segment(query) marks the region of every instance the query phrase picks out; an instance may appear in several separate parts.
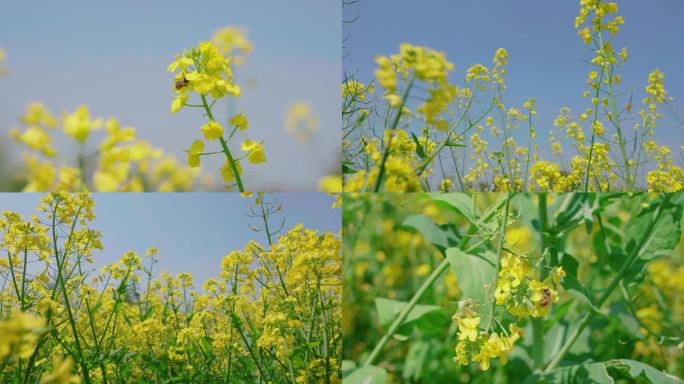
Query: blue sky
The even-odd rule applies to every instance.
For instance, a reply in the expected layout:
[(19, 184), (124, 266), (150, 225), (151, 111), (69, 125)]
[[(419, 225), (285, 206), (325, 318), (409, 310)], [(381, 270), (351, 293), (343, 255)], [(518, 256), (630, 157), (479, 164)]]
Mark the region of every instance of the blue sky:
[[(569, 106), (575, 111), (586, 108), (588, 101), (581, 98), (590, 67), (581, 60), (590, 56), (574, 28), (574, 19), (579, 10), (579, 0), (536, 0), (431, 0), (420, 2), (399, 2), (388, 0), (362, 0), (343, 9), (343, 20), (351, 20), (358, 16), (357, 21), (343, 25), (343, 36), (346, 40), (343, 51), (343, 71), (349, 74), (356, 74), (361, 81), (371, 79), (375, 67), (374, 56), (380, 54), (386, 55), (396, 53), (400, 44), (404, 42), (432, 47), (445, 52), (456, 67), (453, 80), (461, 82), (467, 68), (478, 63), (490, 66), (493, 54), (498, 47), (506, 48), (510, 56), (508, 89), (505, 101), (509, 107), (520, 106), (529, 97), (536, 97), (539, 106), (538, 129), (542, 132), (551, 128), (553, 120), (562, 106)], [(628, 46), (630, 59), (620, 70), (623, 77), (623, 91), (635, 90), (635, 100), (641, 100), (648, 73), (657, 67), (666, 74), (665, 85), (671, 95), (675, 97), (674, 105), (680, 116), (684, 117), (684, 48), (679, 39), (684, 35), (684, 3), (680, 0), (618, 0), (625, 23), (616, 38), (616, 47)], [(662, 144), (667, 143), (676, 148), (683, 143), (684, 130), (670, 118), (657, 129), (656, 139)]]
[[(285, 5), (279, 0), (231, 1), (211, 0), (193, 3), (174, 0), (93, 2), (85, 0), (59, 1), (4, 1), (0, 26), (0, 45), (7, 53), (8, 77), (0, 77), (0, 140), (6, 140), (6, 131), (17, 122), (27, 102), (36, 100), (44, 102), (53, 112), (72, 111), (80, 104), (88, 104), (96, 115), (118, 117), (121, 123), (138, 128), (139, 135), (184, 159), (184, 152), (193, 140), (200, 137), (199, 129), (204, 119), (198, 109), (189, 108), (171, 116), (172, 75), (164, 70), (176, 54), (200, 41), (208, 40), (216, 29), (228, 25), (245, 27), (255, 48), (245, 64), (236, 71), (236, 79), (244, 86), (243, 95), (232, 108), (248, 114), (251, 127), (243, 138), (263, 140), (269, 163), (244, 167), (249, 190), (314, 190), (318, 176), (339, 170), (340, 132), (340, 96), (341, 50), (340, 6), (337, 1), (291, 0)], [(310, 144), (301, 144), (284, 132), (283, 119), (288, 106), (298, 100), (310, 101), (319, 118), (319, 130)], [(207, 172), (218, 178), (216, 167), (223, 160), (217, 157), (214, 161), (206, 161)], [(15, 158), (18, 150), (10, 149)]]
[[(148, 247), (157, 246), (160, 250), (161, 261), (154, 267), (157, 272), (166, 271), (172, 273), (191, 272), (198, 287), (208, 278), (217, 276), (221, 259), (232, 250), (241, 249), (252, 239), (262, 244), (268, 244), (264, 232), (256, 233), (250, 230), (246, 223), (259, 224), (245, 215), (250, 199), (241, 197), (238, 193), (94, 193), (93, 198), (96, 203), (95, 211), (96, 217), (90, 228), (103, 232), (104, 251), (94, 254), (96, 268), (115, 262), (128, 250), (133, 250), (142, 255)], [(341, 225), (341, 210), (330, 208), (334, 198), (325, 193), (307, 193), (283, 193), (273, 194), (283, 205), (282, 213), (274, 217), (274, 223), (285, 219), (284, 233), (301, 222), (306, 228), (322, 231), (339, 233)], [(34, 213), (43, 194), (29, 193), (0, 193), (0, 211), (11, 210), (22, 214), (25, 218)]]

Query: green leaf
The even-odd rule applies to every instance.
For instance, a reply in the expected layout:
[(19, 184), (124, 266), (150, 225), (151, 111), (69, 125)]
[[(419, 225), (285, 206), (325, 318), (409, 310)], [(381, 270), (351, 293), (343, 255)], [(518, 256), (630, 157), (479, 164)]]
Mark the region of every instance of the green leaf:
[(464, 144), (462, 144), (454, 142), (447, 142), (443, 145), (450, 147), (464, 147), (462, 148), (468, 147)]
[(353, 174), (356, 172), (355, 168), (354, 170), (351, 163), (343, 162), (342, 165), (342, 173), (345, 174)]
[(344, 360), (343, 359), (341, 368), (343, 377), (344, 376), (346, 376), (358, 367), (355, 361), (349, 360)]
[(405, 380), (409, 382), (413, 382), (420, 381), (422, 374), (424, 365), (427, 359), (430, 348), (430, 343), (420, 340), (411, 344), (406, 357), (402, 375)]
[[(681, 230), (680, 221), (682, 217), (682, 206), (669, 205), (663, 211), (660, 218), (640, 252), (639, 258), (643, 260), (649, 260), (661, 256), (669, 255), (678, 243), (681, 236)], [(641, 210), (635, 219), (631, 220), (627, 225), (625, 233), (625, 248), (629, 250), (637, 245), (650, 223), (654, 218), (654, 214), (660, 203), (658, 198), (653, 204), (646, 208)]]
[(411, 135), (413, 140), (416, 145), (416, 154), (422, 159), (424, 159), (426, 155), (424, 149), (416, 135), (412, 131)]
[(584, 222), (591, 228), (591, 223), (593, 222), (594, 212), (599, 208), (598, 203), (596, 198), (596, 194), (590, 193), (575, 193), (564, 195), (556, 195), (559, 196), (566, 196), (562, 199), (559, 199), (553, 207), (557, 212), (554, 224), (553, 232), (558, 233), (564, 232), (572, 229)]
[[(441, 329), (449, 320), (449, 314), (444, 308), (434, 305), (423, 305), (417, 304), (410, 311), (399, 328), (394, 334), (405, 337), (410, 334), (414, 327), (418, 328), (422, 331), (431, 334)], [(375, 298), (375, 304), (379, 319), (380, 324), (386, 328), (396, 319), (401, 311), (407, 304), (406, 302), (387, 299), (385, 298)]]
[(207, 356), (211, 356), (214, 354), (212, 353), (213, 349), (211, 344), (211, 340), (210, 338), (205, 336), (200, 339), (200, 345), (204, 354)]
[(594, 384), (614, 384), (614, 380), (610, 376), (603, 365), (589, 364), (577, 365), (555, 369), (550, 372), (534, 374), (528, 377), (522, 384), (562, 384), (571, 383)]
[(381, 368), (374, 366), (370, 365), (359, 368), (353, 371), (347, 376), (342, 379), (343, 384), (384, 384), (387, 379), (387, 374), (385, 370)]
[(436, 247), (444, 254), (447, 248), (455, 246), (458, 243), (459, 237), (456, 232), (455, 228), (449, 225), (437, 225), (430, 217), (420, 214), (410, 216), (404, 220), (401, 226), (415, 230), (422, 234), (425, 239)]
[(580, 283), (577, 276), (577, 272), (579, 264), (577, 260), (572, 256), (568, 254), (563, 254), (561, 262), (561, 266), (567, 275), (562, 279), (561, 284), (564, 289), (585, 302), (595, 311), (598, 311), (589, 292), (582, 283)]
[(626, 330), (629, 334), (636, 338), (643, 338), (642, 334), (639, 331), (641, 327), (638, 320), (627, 307), (624, 303), (617, 302), (611, 304), (609, 308), (609, 318)]
[(457, 211), (473, 224), (478, 224), (477, 222), (480, 216), (479, 210), (477, 208), (473, 203), (472, 197), (464, 193), (430, 193), (426, 194), (437, 203), (443, 206)]
[(656, 384), (667, 384), (671, 383), (673, 384), (682, 383), (682, 380), (659, 370), (649, 365), (637, 361), (626, 359), (617, 359), (606, 362), (605, 364), (609, 369), (613, 369), (621, 373), (629, 378), (639, 378), (648, 380), (648, 382)]
[(646, 364), (632, 360), (622, 359), (617, 359), (604, 362), (587, 363), (583, 364), (557, 368), (547, 373), (539, 373), (529, 376), (524, 382), (524, 384), (554, 384), (575, 383), (614, 384), (614, 378), (640, 379), (638, 382), (643, 382), (655, 384), (682, 384), (680, 379), (658, 370)]
[[(555, 323), (545, 332), (544, 338), (545, 364), (551, 361), (567, 341), (571, 334), (576, 330), (578, 325), (577, 322), (569, 322), (564, 319), (562, 319)], [(589, 344), (589, 339), (590, 333), (585, 330), (573, 344), (569, 352), (573, 355), (577, 356), (578, 355), (589, 354), (592, 350)]]
[(485, 327), (489, 322), (492, 309), (492, 304), (495, 286), (495, 269), (496, 255), (490, 252), (485, 252), (481, 255), (470, 255), (457, 248), (449, 248), (446, 252), (446, 257), (457, 277), (458, 283), (461, 290), (463, 299), (471, 300), (477, 305), (478, 313), (481, 318), (480, 326)]

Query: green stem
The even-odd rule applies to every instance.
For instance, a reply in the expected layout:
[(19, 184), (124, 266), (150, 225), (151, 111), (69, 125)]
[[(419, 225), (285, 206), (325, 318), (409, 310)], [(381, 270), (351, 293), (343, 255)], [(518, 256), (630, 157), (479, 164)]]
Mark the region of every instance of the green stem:
[(625, 139), (622, 130), (619, 113), (614, 92), (613, 79), (609, 76), (609, 95), (612, 112), (612, 118), (611, 120), (615, 127), (617, 132), (619, 145), (621, 153), (623, 164), (626, 180), (626, 190), (630, 191), (634, 189), (634, 182), (631, 177), (630, 167), (625, 145)]
[(80, 141), (79, 145), (78, 166), (79, 166), (80, 176), (84, 188), (86, 188), (87, 184), (86, 175), (86, 165), (85, 161), (86, 161), (84, 153), (85, 151), (84, 143)]
[[(593, 120), (591, 127), (592, 132), (592, 136), (590, 145), (588, 162), (587, 167), (585, 179), (585, 193), (588, 192), (589, 184), (589, 177), (591, 169), (591, 163), (592, 163), (595, 138), (596, 135), (594, 130), (594, 126), (598, 120), (598, 111), (600, 103), (599, 97), (605, 71), (605, 65), (602, 65), (596, 88), (595, 99), (596, 97), (596, 104), (594, 109)], [(598, 35), (599, 43), (599, 49), (603, 56), (603, 42), (601, 33), (599, 31)], [(600, 191), (600, 184), (599, 189)]]
[[(219, 138), (220, 143), (232, 170), (239, 192), (244, 192), (244, 189), (241, 177), (238, 171), (237, 164), (228, 147), (227, 143), (222, 135)], [(201, 95), (202, 104), (208, 116), (211, 121), (215, 121), (213, 114), (210, 107), (207, 102), (205, 95)]]
[[(453, 126), (447, 133), (444, 139), (437, 147), (428, 157), (417, 171), (417, 175), (420, 176), (434, 159), (441, 151), (447, 144), (452, 142), (451, 140), (454, 133), (456, 129), (460, 124), (463, 120), (470, 109), (474, 95), (474, 91), (469, 99), (464, 111), (459, 117), (459, 118)], [(467, 128), (460, 134), (455, 137), (459, 138), (463, 136), (474, 126), (491, 111), (493, 105), (490, 105), (489, 109), (483, 113), (481, 117), (474, 122), (470, 123), (468, 128)]]
[[(64, 279), (63, 272), (59, 258), (59, 250), (57, 242), (57, 226), (56, 222), (57, 212), (57, 207), (60, 205), (58, 200), (52, 213), (52, 231), (53, 245), (57, 267), (57, 281), (56, 285), (61, 287), (62, 294), (65, 302), (68, 318), (73, 334), (75, 343), (77, 348), (79, 364), (82, 368), (84, 380), (86, 384), (90, 384), (89, 371), (87, 364), (84, 358), (83, 351), (80, 344), (79, 335), (76, 327), (74, 315), (72, 311), (66, 286), (66, 282)], [(67, 255), (65, 250), (64, 259), (64, 264), (66, 264), (66, 259)], [(75, 216), (74, 222), (78, 221), (78, 216)]]
[[(387, 145), (384, 150), (383, 156), (376, 184), (374, 188), (374, 192), (379, 192), (385, 172), (385, 165), (388, 158), (390, 150), (391, 150), (392, 134), (398, 125), (404, 107), (414, 80), (412, 77), (409, 81), (403, 94), (401, 102), (398, 108), (397, 113), (390, 129), (390, 133)], [(384, 131), (383, 134), (384, 137)]]
[[(595, 307), (600, 308), (605, 302), (622, 280), (638, 257), (644, 246), (651, 236), (654, 229), (662, 214), (665, 207), (674, 194), (664, 194), (663, 200), (660, 204), (650, 223), (642, 235), (636, 247), (635, 246), (627, 257), (627, 261), (622, 266), (597, 302)], [(595, 313), (594, 311), (589, 311), (580, 322), (579, 325), (568, 339), (551, 362), (547, 366), (543, 372), (548, 372), (552, 370), (559, 364), (561, 360), (591, 321)]]
[[(525, 172), (523, 179), (523, 186), (522, 191), (525, 192), (527, 191), (527, 180), (529, 172), (529, 167), (531, 155), (532, 145), (531, 147), (532, 139), (532, 132), (533, 128), (532, 121), (532, 113), (531, 109), (528, 113), (528, 122), (529, 120), (528, 126), (529, 134), (526, 159)], [(510, 180), (511, 186), (514, 180)]]
[[(539, 193), (538, 196), (539, 201), (538, 204), (540, 227), (541, 260), (540, 273), (540, 279), (545, 280), (547, 273), (547, 264), (544, 257), (543, 257), (547, 250), (547, 245), (545, 239), (545, 234), (548, 229), (548, 218), (547, 197), (546, 193)], [(544, 360), (544, 324), (542, 318), (536, 317), (532, 319), (533, 345), (533, 350), (532, 352), (535, 370), (543, 368)]]
[[(507, 224), (510, 201), (513, 195), (509, 192), (507, 195), (505, 202), (505, 206), (503, 212), (503, 217), (501, 225), (498, 244), (497, 251), (496, 262), (494, 274), (494, 278), (493, 285), (495, 291), (500, 269), (501, 263), (501, 257), (504, 249), (505, 235), (506, 228)], [(491, 323), (494, 318), (494, 313), (496, 305), (496, 300), (493, 300), (492, 305), (492, 310), (490, 318), (488, 324), (487, 328), (491, 327)]]
[(23, 268), (21, 286), (21, 310), (24, 311), (27, 309), (26, 300), (26, 278), (28, 259), (28, 249), (26, 246), (24, 249), (23, 266)]
[(398, 316), (391, 325), (387, 332), (376, 346), (364, 363), (363, 366), (371, 365), (384, 346), (397, 330), (404, 321), (410, 312), (415, 306), (421, 297), (441, 274), (447, 270), (449, 266), (449, 261), (445, 257), (437, 267), (428, 277), (425, 281), (419, 288), (407, 304), (402, 309)]

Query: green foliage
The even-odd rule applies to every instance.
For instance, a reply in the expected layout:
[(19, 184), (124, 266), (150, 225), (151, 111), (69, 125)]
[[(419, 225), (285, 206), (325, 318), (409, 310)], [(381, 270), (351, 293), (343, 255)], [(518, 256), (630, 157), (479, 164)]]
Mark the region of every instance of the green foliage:
[[(405, 319), (401, 324), (399, 329), (395, 333), (395, 337), (402, 340), (407, 339), (414, 327), (419, 329), (424, 332), (429, 333), (433, 332), (446, 324), (449, 319), (449, 314), (445, 309), (439, 306), (431, 305), (416, 305), (410, 311)], [(376, 298), (375, 301), (379, 322), (383, 327), (388, 328), (393, 321), (408, 303), (404, 302), (382, 298)]]
[[(682, 244), (682, 195), (616, 194), (513, 194), (505, 226), (504, 221), (506, 194), (422, 194), (410, 195), (358, 195), (346, 197), (344, 211), (345, 284), (343, 322), (344, 356), (372, 372), (384, 372), (388, 383), (631, 383), (679, 383), (684, 371), (684, 357), (681, 346), (684, 341), (684, 256)], [(504, 226), (502, 256), (512, 255), (527, 261), (537, 279), (549, 278), (557, 266), (565, 273), (558, 285), (559, 301), (549, 303), (549, 314), (539, 319), (515, 316), (495, 303), (499, 247)], [(501, 333), (513, 322), (525, 330), (514, 346), (505, 365), (493, 358), (485, 371), (476, 362), (461, 367), (453, 361), (460, 331), (458, 323), (446, 320), (449, 315), (465, 312), (480, 317), (478, 332)], [(353, 377), (349, 369), (342, 374), (346, 383)], [(541, 353), (540, 366), (533, 356)], [(406, 317), (397, 323), (403, 311)], [(541, 209), (542, 198), (548, 203)]]
[(664, 384), (672, 384), (683, 383), (680, 379), (658, 370), (648, 365), (637, 361), (625, 359), (618, 359), (602, 362), (590, 363), (559, 368), (547, 373), (532, 375), (525, 380), (523, 384), (561, 384), (566, 383), (611, 384), (615, 383), (615, 379), (629, 379), (633, 382), (641, 383)]
[(460, 284), (459, 286), (462, 292), (462, 300), (472, 301), (477, 308), (477, 312), (481, 319), (481, 327), (489, 323), (491, 315), (495, 278), (496, 255), (490, 252), (484, 252), (479, 255), (470, 255), (457, 248), (451, 248), (447, 250), (446, 256)]
[(386, 382), (387, 378), (387, 374), (385, 370), (374, 366), (365, 366), (351, 372), (349, 375), (344, 377), (343, 384), (381, 384)]
[(445, 253), (447, 248), (454, 246), (458, 243), (459, 237), (454, 228), (447, 225), (436, 225), (433, 220), (426, 216), (421, 214), (411, 215), (403, 221), (403, 226), (407, 228), (412, 228), (419, 232), (426, 240), (432, 244), (443, 253)]

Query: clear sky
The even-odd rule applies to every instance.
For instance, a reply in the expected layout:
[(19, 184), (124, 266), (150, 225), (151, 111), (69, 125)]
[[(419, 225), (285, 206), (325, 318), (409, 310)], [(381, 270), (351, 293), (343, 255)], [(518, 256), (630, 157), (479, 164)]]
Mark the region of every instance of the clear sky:
[[(336, 1), (291, 0), (286, 3), (278, 0), (241, 1), (233, 0), (211, 0), (196, 2), (174, 0), (93, 2), (85, 0), (53, 1), (3, 1), (0, 28), (0, 45), (7, 53), (8, 76), (0, 78), (0, 140), (7, 140), (6, 130), (17, 123), (27, 101), (43, 101), (53, 112), (72, 111), (80, 104), (87, 104), (96, 115), (118, 117), (122, 124), (138, 128), (139, 135), (184, 159), (190, 143), (201, 136), (199, 129), (204, 118), (198, 109), (189, 108), (174, 115), (170, 114), (173, 75), (164, 70), (176, 54), (210, 38), (215, 30), (226, 25), (245, 27), (255, 48), (244, 65), (236, 70), (236, 78), (243, 87), (243, 95), (232, 108), (248, 115), (251, 127), (244, 137), (263, 141), (268, 163), (243, 167), (250, 190), (314, 190), (319, 176), (339, 171), (340, 133), (340, 96), (341, 50), (340, 4)], [(302, 145), (284, 131), (283, 119), (288, 106), (299, 100), (310, 101), (319, 118), (319, 130), (310, 143)], [(207, 160), (207, 171), (218, 178), (217, 166), (223, 159), (217, 157), (213, 164)], [(17, 151), (10, 147), (16, 159)]]
[[(509, 107), (520, 106), (529, 97), (536, 97), (539, 109), (538, 122), (542, 132), (551, 128), (553, 120), (562, 106), (569, 106), (575, 111), (586, 108), (588, 102), (581, 97), (590, 67), (581, 60), (590, 56), (574, 28), (574, 19), (579, 11), (579, 0), (430, 0), (418, 2), (382, 0), (362, 0), (343, 9), (343, 20), (357, 20), (343, 25), (343, 68), (346, 73), (358, 75), (360, 81), (369, 81), (375, 69), (374, 56), (380, 54), (386, 55), (396, 53), (402, 42), (428, 46), (445, 52), (449, 60), (455, 64), (454, 80), (461, 84), (467, 68), (478, 63), (491, 67), (492, 56), (497, 48), (506, 48), (510, 55), (508, 88), (505, 101)], [(674, 105), (680, 116), (684, 117), (684, 46), (680, 41), (684, 33), (684, 2), (680, 0), (619, 0), (620, 14), (624, 16), (625, 23), (616, 38), (616, 47), (628, 46), (629, 60), (620, 70), (623, 77), (623, 91), (629, 92), (634, 89), (640, 103), (649, 71), (658, 68), (666, 74), (665, 87), (674, 98)], [(662, 145), (666, 143), (675, 148), (684, 143), (684, 130), (671, 119), (667, 119), (668, 124), (660, 124), (656, 138)]]
[[(103, 232), (104, 251), (94, 254), (96, 268), (115, 262), (128, 250), (133, 250), (142, 255), (148, 247), (157, 246), (160, 250), (160, 261), (155, 267), (156, 272), (165, 271), (172, 273), (191, 272), (198, 287), (208, 278), (217, 276), (222, 258), (232, 250), (241, 249), (252, 239), (267, 245), (265, 232), (252, 232), (246, 223), (258, 224), (255, 220), (245, 216), (249, 202), (255, 200), (242, 197), (237, 193), (96, 193), (92, 196), (96, 204), (95, 211), (96, 217), (90, 228)], [(279, 193), (271, 195), (283, 203), (282, 213), (274, 217), (274, 223), (285, 219), (283, 233), (301, 222), (308, 229), (338, 233), (341, 226), (341, 210), (330, 208), (334, 198), (325, 193)], [(0, 193), (0, 211), (11, 210), (22, 214), (25, 218), (34, 213), (43, 194), (27, 193)]]

